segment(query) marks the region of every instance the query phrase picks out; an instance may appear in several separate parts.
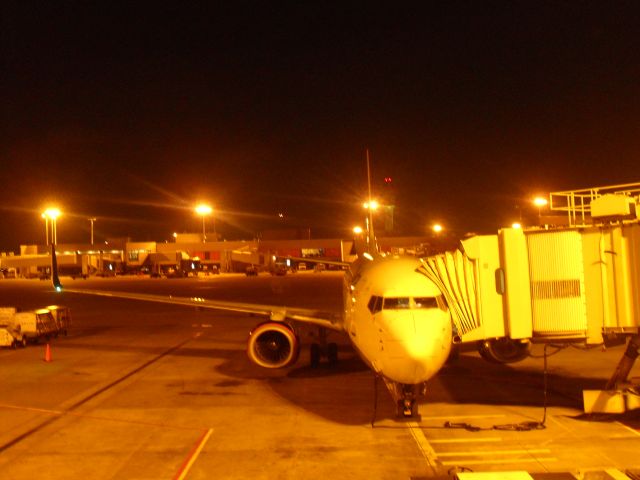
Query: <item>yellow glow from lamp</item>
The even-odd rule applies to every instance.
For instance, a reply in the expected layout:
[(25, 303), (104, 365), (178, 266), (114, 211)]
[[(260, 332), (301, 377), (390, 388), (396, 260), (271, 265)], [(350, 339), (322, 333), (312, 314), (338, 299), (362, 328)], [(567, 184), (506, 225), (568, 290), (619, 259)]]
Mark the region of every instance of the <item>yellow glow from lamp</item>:
[(204, 216), (205, 215), (210, 215), (213, 211), (212, 207), (206, 204), (200, 204), (195, 207), (195, 212), (200, 215)]
[(538, 207), (543, 207), (547, 205), (548, 205), (548, 201), (546, 198), (540, 197), (535, 197), (533, 201), (534, 205)]
[(61, 216), (61, 211), (57, 208), (47, 208), (42, 215), (43, 218), (48, 218), (54, 220)]

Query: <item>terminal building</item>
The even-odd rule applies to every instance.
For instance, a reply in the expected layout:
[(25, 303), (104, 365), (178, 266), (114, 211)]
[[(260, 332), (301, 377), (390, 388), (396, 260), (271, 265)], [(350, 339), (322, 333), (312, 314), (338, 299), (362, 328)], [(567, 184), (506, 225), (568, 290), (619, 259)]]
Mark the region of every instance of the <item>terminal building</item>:
[[(271, 271), (277, 262), (284, 261), (288, 268), (295, 269), (304, 260), (287, 260), (287, 258), (303, 259), (308, 258), (331, 261), (350, 261), (354, 259), (353, 240), (333, 239), (265, 239), (226, 241), (202, 241), (202, 234), (175, 234), (174, 242), (136, 242), (129, 239), (111, 239), (101, 244), (56, 244), (57, 261), (61, 275), (82, 276), (109, 276), (119, 274), (145, 274), (175, 276), (204, 275), (226, 272), (245, 272), (250, 265), (262, 271)], [(50, 272), (50, 245), (21, 245), (19, 255), (7, 254), (0, 255), (0, 268), (5, 276), (28, 278), (47, 278)], [(389, 237), (378, 239), (381, 250), (390, 253), (421, 255), (428, 252), (433, 239), (426, 237)]]

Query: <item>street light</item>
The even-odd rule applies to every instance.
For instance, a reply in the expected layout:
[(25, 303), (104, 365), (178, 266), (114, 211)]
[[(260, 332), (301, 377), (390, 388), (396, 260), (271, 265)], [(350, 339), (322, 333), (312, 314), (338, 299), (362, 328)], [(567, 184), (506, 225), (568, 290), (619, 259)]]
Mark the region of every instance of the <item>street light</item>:
[(92, 247), (94, 244), (94, 222), (98, 219), (94, 218), (90, 218), (88, 219), (90, 222), (91, 232), (90, 236), (91, 242)]
[[(57, 244), (57, 230), (56, 219), (61, 215), (61, 211), (57, 208), (48, 208), (43, 212), (41, 216), (45, 219), (45, 227), (48, 231), (48, 220), (51, 220), (51, 239), (53, 245)], [(48, 241), (49, 236), (47, 230), (47, 245), (49, 244)]]
[(49, 231), (48, 224), (48, 219), (47, 215), (43, 212), (41, 215), (41, 219), (42, 217), (45, 221), (45, 245), (48, 246), (49, 244), (49, 238), (48, 229)]
[(205, 218), (205, 217), (213, 212), (212, 207), (206, 204), (198, 204), (195, 209), (196, 213), (202, 216), (202, 238), (203, 243), (206, 242)]
[(370, 242), (372, 242), (373, 218), (373, 212), (378, 209), (379, 203), (375, 200), (369, 198), (368, 202), (363, 202), (363, 208), (367, 210), (368, 214), (366, 218), (366, 230), (367, 236), (366, 241), (369, 248), (371, 247)]
[(542, 197), (535, 197), (533, 201), (533, 203), (538, 209), (538, 218), (540, 223), (541, 215), (541, 209), (546, 206), (548, 205), (548, 201), (546, 198)]
[(437, 234), (441, 233), (444, 229), (442, 225), (437, 223), (432, 226), (433, 233)]

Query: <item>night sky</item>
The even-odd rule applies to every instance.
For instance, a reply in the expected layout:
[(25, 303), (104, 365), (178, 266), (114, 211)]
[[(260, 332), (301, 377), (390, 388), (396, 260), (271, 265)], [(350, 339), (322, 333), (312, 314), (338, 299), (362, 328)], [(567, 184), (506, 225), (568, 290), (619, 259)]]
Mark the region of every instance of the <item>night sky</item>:
[(528, 209), (532, 195), (553, 191), (640, 181), (640, 8), (637, 2), (545, 1), (336, 2), (308, 1), (150, 2), (1, 2), (0, 250), (16, 250), (20, 244), (44, 243), (43, 208), (55, 202), (65, 213), (58, 223), (58, 243), (89, 241), (89, 217), (96, 217), (96, 240), (127, 235), (138, 240), (168, 240), (173, 232), (199, 231), (202, 221), (192, 212), (195, 202), (204, 198), (216, 208), (216, 227), (227, 239), (252, 238), (263, 229), (290, 226), (309, 226), (313, 236), (346, 236), (361, 216), (360, 202), (366, 195), (365, 149), (370, 151), (374, 192), (390, 193), (382, 178), (393, 178), (397, 234), (422, 234), (435, 219), (454, 232), (494, 232)]

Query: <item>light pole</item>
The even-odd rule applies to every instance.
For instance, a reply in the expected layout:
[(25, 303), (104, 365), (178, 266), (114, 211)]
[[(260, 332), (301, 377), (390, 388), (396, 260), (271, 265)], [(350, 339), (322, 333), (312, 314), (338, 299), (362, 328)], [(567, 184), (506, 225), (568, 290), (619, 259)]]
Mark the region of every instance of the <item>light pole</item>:
[(90, 227), (91, 232), (90, 234), (91, 244), (93, 247), (94, 243), (94, 223), (96, 220), (96, 218), (90, 218), (88, 219), (90, 222)]
[(48, 229), (49, 231), (48, 222), (48, 216), (43, 212), (41, 215), (41, 216), (45, 221), (45, 245), (48, 246), (49, 244), (49, 236)]
[(363, 203), (363, 207), (367, 210), (367, 216), (365, 220), (366, 226), (367, 239), (367, 243), (370, 247), (369, 243), (373, 241), (371, 238), (371, 232), (373, 228), (373, 212), (378, 209), (379, 203), (375, 200), (368, 199), (370, 201)]
[(538, 209), (538, 220), (540, 224), (541, 222), (541, 211), (542, 207), (544, 207), (548, 204), (548, 200), (542, 197), (535, 197), (533, 201), (533, 203)]
[(213, 210), (212, 207), (206, 204), (200, 204), (196, 206), (195, 211), (197, 214), (202, 216), (202, 239), (203, 243), (206, 242), (206, 234), (205, 217), (211, 214)]
[[(51, 241), (53, 245), (57, 245), (57, 218), (62, 214), (58, 208), (48, 208), (42, 215), (45, 220), (50, 219), (51, 221)], [(48, 241), (48, 234), (47, 239)]]

